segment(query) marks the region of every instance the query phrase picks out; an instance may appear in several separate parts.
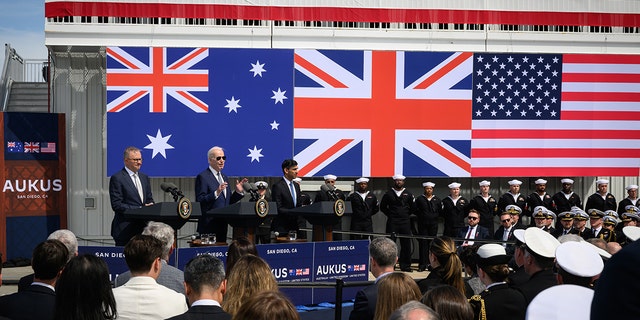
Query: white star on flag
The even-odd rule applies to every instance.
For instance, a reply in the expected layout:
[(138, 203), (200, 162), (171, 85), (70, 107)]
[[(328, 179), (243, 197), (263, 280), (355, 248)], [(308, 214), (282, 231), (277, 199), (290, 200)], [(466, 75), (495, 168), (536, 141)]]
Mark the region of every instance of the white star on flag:
[(248, 71), (253, 72), (253, 76), (255, 77), (259, 75), (261, 78), (262, 76), (262, 72), (267, 72), (265, 71), (267, 70), (262, 67), (266, 64), (262, 63), (261, 65), (258, 59), (254, 65), (252, 62), (252, 69), (251, 69)]
[(286, 91), (281, 91), (280, 87), (279, 89), (278, 87), (278, 91), (272, 91), (274, 95), (270, 98), (275, 100), (275, 103), (273, 104), (277, 104), (279, 102), (282, 104), (284, 104), (284, 99), (288, 99), (285, 95)]
[(271, 124), (270, 122), (271, 128), (273, 130), (278, 130), (278, 128), (280, 124), (278, 123), (274, 120)]
[(251, 162), (253, 162), (255, 160), (258, 162), (260, 162), (260, 157), (264, 157), (261, 153), (263, 149), (257, 149), (257, 145), (256, 147), (255, 144), (253, 149), (248, 149), (248, 150), (250, 153), (246, 156), (251, 158)]
[(238, 113), (237, 109), (242, 107), (237, 103), (241, 100), (239, 99), (237, 100), (236, 101), (234, 96), (232, 96), (231, 100), (225, 99), (227, 101), (227, 105), (224, 107), (229, 109), (229, 113), (231, 113), (233, 111), (237, 113)]
[(153, 151), (152, 156), (152, 160), (159, 152), (165, 159), (167, 158), (166, 153), (166, 149), (174, 149), (174, 147), (168, 144), (168, 140), (171, 138), (171, 134), (163, 137), (159, 128), (155, 137), (148, 135), (147, 136), (151, 143), (144, 147), (144, 149), (152, 149)]

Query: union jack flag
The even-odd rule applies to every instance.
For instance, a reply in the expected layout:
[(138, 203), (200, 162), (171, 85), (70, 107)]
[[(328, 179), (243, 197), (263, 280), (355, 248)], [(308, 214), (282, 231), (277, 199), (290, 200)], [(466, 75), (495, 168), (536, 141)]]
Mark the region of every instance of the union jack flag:
[(401, 52), (387, 51), (340, 51), (296, 50), (294, 59), (295, 69), (294, 156), (300, 167), (299, 174), (303, 176), (317, 176), (329, 173), (350, 176), (390, 176), (398, 172), (412, 176), (470, 176), (471, 102), (471, 89), (472, 53)]
[(207, 69), (197, 69), (193, 67), (208, 56), (209, 48), (197, 48), (174, 55), (168, 55), (168, 48), (133, 48), (107, 47), (107, 95), (118, 96), (110, 98), (107, 106), (107, 112), (119, 112), (133, 105), (144, 97), (148, 98), (146, 103), (150, 112), (167, 112), (167, 96), (171, 97), (195, 112), (204, 113), (208, 111), (209, 106), (190, 92), (202, 91), (206, 93), (209, 89)]
[(25, 142), (24, 145), (24, 152), (27, 153), (39, 153), (40, 151), (40, 143), (38, 142)]

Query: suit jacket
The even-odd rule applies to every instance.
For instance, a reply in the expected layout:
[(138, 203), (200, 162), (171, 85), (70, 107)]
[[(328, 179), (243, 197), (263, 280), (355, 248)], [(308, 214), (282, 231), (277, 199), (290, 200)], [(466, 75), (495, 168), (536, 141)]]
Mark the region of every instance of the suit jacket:
[(117, 246), (123, 246), (134, 236), (141, 233), (146, 224), (146, 221), (140, 220), (129, 220), (124, 217), (124, 211), (130, 209), (140, 208), (146, 204), (154, 202), (151, 189), (149, 177), (141, 172), (138, 173), (144, 196), (142, 201), (129, 173), (124, 168), (110, 177), (109, 191), (111, 206), (115, 213), (111, 227), (111, 234), (115, 241)]
[(212, 224), (224, 224), (226, 230), (226, 221), (223, 219), (215, 218), (208, 214), (206, 212), (212, 209), (224, 207), (237, 202), (241, 200), (244, 195), (231, 190), (232, 183), (229, 183), (228, 177), (223, 173), (221, 173), (223, 181), (227, 182), (226, 195), (221, 194), (216, 198), (215, 192), (221, 184), (219, 182), (208, 166), (206, 169), (197, 175), (195, 185), (196, 201), (200, 203), (201, 207), (202, 215), (198, 222), (197, 231), (200, 233), (213, 233), (215, 226)]
[(278, 214), (273, 220), (271, 226), (271, 230), (284, 234), (291, 230), (298, 230), (298, 215), (292, 212), (293, 208), (302, 206), (301, 192), (298, 183), (292, 182), (296, 195), (296, 200), (295, 205), (289, 186), (284, 178), (282, 178), (272, 186), (272, 201), (276, 203)]
[(502, 283), (494, 285), (483, 291), (480, 295), (484, 301), (487, 319), (496, 320), (524, 320), (526, 311), (526, 302), (524, 296), (518, 291), (509, 287), (508, 283)]
[(176, 292), (157, 283), (153, 278), (144, 276), (132, 277), (125, 285), (113, 289), (113, 293), (116, 302), (119, 320), (141, 320), (164, 319), (185, 313), (188, 309), (184, 295)]
[[(156, 281), (157, 283), (175, 291), (179, 293), (185, 294), (184, 284), (184, 272), (170, 265), (168, 265), (166, 261), (162, 260), (162, 266), (161, 271)], [(123, 285), (130, 280), (131, 276), (130, 270), (125, 272), (121, 274), (115, 279), (114, 283), (114, 287), (118, 287)]]
[(356, 293), (353, 309), (350, 314), (349, 320), (373, 320), (374, 316), (377, 299), (377, 283), (371, 285), (364, 288)]
[[(487, 228), (480, 225), (477, 225), (475, 229), (474, 239), (491, 239), (491, 237)], [(458, 237), (461, 238), (466, 238), (467, 233), (469, 229), (468, 225), (466, 228), (463, 228), (459, 230)]]
[(54, 319), (55, 303), (55, 292), (47, 287), (35, 284), (31, 284), (26, 290), (3, 296), (0, 297), (0, 316), (15, 320), (29, 320), (34, 319), (43, 320)]
[(222, 310), (219, 306), (200, 305), (191, 307), (188, 311), (180, 315), (175, 316), (168, 319), (169, 320), (227, 320), (231, 320), (231, 315)]
[(469, 205), (470, 209), (474, 209), (479, 212), (480, 220), (479, 224), (490, 230), (490, 232), (493, 232), (494, 226), (494, 221), (493, 217), (498, 214), (497, 202), (494, 197), (491, 196), (490, 195), (486, 202), (482, 196), (483, 195), (475, 195), (471, 200)]

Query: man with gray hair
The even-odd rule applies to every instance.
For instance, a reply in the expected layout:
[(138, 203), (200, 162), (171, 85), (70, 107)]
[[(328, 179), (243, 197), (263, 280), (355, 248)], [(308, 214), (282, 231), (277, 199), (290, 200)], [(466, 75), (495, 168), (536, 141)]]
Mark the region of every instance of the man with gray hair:
[(389, 320), (440, 320), (440, 317), (434, 310), (420, 302), (413, 300), (404, 304), (390, 315)]
[[(160, 284), (177, 292), (185, 294), (183, 282), (184, 280), (184, 272), (168, 264), (169, 258), (175, 248), (174, 230), (166, 223), (150, 221), (144, 229), (142, 233), (144, 235), (150, 235), (162, 242), (163, 246), (161, 261), (162, 267), (159, 275), (156, 281)], [(131, 277), (131, 272), (128, 271), (121, 274), (115, 279), (114, 287), (118, 287), (126, 283)]]
[[(48, 236), (47, 240), (58, 240), (64, 244), (67, 249), (69, 254), (67, 260), (67, 262), (71, 260), (74, 257), (78, 255), (78, 242), (76, 237), (74, 233), (69, 230), (65, 229), (60, 229), (55, 231)], [(30, 274), (20, 278), (18, 285), (18, 291), (22, 291), (28, 288), (33, 283), (34, 279), (34, 274)]]
[(222, 310), (220, 303), (223, 301), (223, 296), (226, 290), (226, 285), (224, 265), (220, 259), (206, 254), (194, 257), (187, 263), (184, 272), (184, 285), (187, 297), (191, 306), (189, 310), (183, 314), (170, 318), (169, 320), (204, 319), (221, 320), (230, 320), (232, 316)]
[(370, 262), (370, 271), (376, 278), (375, 283), (358, 291), (355, 298), (354, 307), (349, 318), (351, 320), (372, 320), (374, 316), (377, 299), (377, 283), (381, 278), (394, 271), (395, 264), (398, 260), (398, 249), (396, 243), (390, 239), (385, 237), (373, 238), (369, 246)]

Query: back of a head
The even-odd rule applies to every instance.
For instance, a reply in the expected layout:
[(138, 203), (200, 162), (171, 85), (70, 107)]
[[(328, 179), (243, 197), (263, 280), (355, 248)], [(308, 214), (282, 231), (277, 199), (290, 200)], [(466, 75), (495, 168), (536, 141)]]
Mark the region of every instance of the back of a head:
[(223, 262), (219, 259), (210, 255), (204, 254), (195, 257), (186, 264), (184, 271), (184, 280), (197, 294), (201, 293), (204, 288), (209, 288), (216, 291), (220, 286), (225, 277), (225, 274)]
[(115, 303), (110, 280), (108, 267), (102, 259), (90, 254), (86, 254), (72, 258), (65, 267), (56, 285), (56, 298), (55, 319), (59, 320), (74, 319), (115, 319), (117, 316)]
[(78, 242), (76, 237), (74, 233), (69, 230), (65, 229), (59, 229), (50, 234), (47, 239), (49, 240), (53, 239), (61, 241), (67, 248), (69, 252), (68, 260), (70, 260), (78, 254)]
[(228, 248), (226, 263), (226, 269), (227, 275), (240, 257), (250, 254), (258, 256), (258, 253), (255, 244), (245, 237), (240, 237), (232, 241)]
[(452, 238), (445, 236), (435, 238), (431, 243), (429, 251), (434, 254), (438, 262), (443, 269), (443, 278), (444, 282), (457, 288), (464, 293), (465, 288), (461, 273), (462, 267), (462, 263), (457, 254), (455, 244)]
[(223, 309), (228, 313), (234, 315), (247, 298), (252, 296), (257, 293), (265, 291), (278, 291), (278, 286), (269, 266), (262, 258), (249, 254), (244, 256), (239, 259), (231, 270), (227, 277), (227, 290), (222, 305)]
[(376, 261), (379, 266), (386, 267), (394, 266), (397, 260), (398, 256), (398, 248), (396, 243), (390, 239), (385, 237), (378, 237), (373, 239), (369, 245), (369, 253), (372, 259)]
[(172, 227), (164, 223), (160, 222), (149, 221), (147, 225), (142, 232), (143, 235), (149, 235), (154, 237), (162, 242), (163, 246), (162, 259), (168, 259), (175, 240), (175, 232)]
[(53, 280), (63, 268), (68, 260), (68, 249), (60, 240), (47, 240), (37, 245), (33, 251), (32, 258), (32, 267), (34, 271), (34, 278), (41, 280)]
[(374, 319), (379, 320), (386, 320), (392, 312), (407, 302), (413, 300), (419, 300), (421, 296), (420, 290), (414, 279), (402, 272), (393, 272), (383, 277), (378, 281), (377, 288), (377, 298)]
[(435, 287), (427, 291), (420, 301), (437, 312), (442, 319), (453, 320), (472, 320), (474, 315), (473, 310), (467, 299), (459, 290), (452, 286), (444, 285)]
[(264, 291), (247, 298), (236, 314), (233, 316), (233, 320), (271, 320), (275, 319), (282, 320), (299, 320), (300, 316), (293, 305), (283, 294), (278, 291)]
[(420, 302), (412, 300), (404, 304), (390, 315), (389, 320), (440, 320), (439, 316), (434, 310)]
[(163, 243), (155, 237), (148, 235), (136, 235), (125, 245), (124, 250), (125, 260), (132, 274), (136, 274), (149, 272), (155, 260), (162, 257), (163, 247)]

